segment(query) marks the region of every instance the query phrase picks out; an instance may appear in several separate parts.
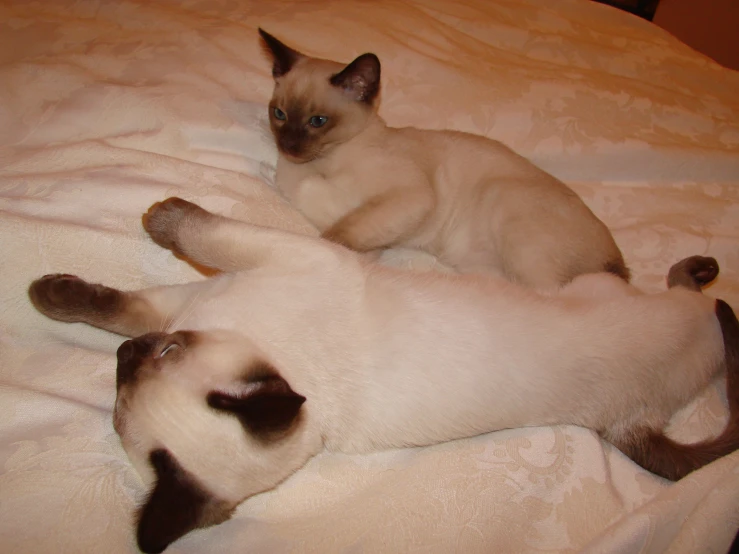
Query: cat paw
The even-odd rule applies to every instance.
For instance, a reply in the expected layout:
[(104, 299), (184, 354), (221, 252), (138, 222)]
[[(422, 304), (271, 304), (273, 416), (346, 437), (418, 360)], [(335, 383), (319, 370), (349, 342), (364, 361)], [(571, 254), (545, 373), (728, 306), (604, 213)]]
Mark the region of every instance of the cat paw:
[(84, 321), (92, 314), (112, 315), (119, 311), (125, 296), (120, 291), (101, 285), (91, 284), (73, 275), (63, 274), (51, 274), (36, 280), (29, 287), (28, 294), (32, 303), (39, 312), (53, 319), (68, 322)]
[(695, 255), (684, 259), (678, 262), (671, 267), (668, 274), (668, 287), (679, 285), (700, 289), (715, 280), (719, 273), (719, 266), (715, 258)]
[(183, 253), (179, 250), (177, 237), (178, 231), (183, 225), (194, 224), (205, 216), (211, 215), (207, 211), (192, 203), (177, 197), (172, 197), (156, 203), (150, 207), (147, 213), (143, 215), (142, 220), (143, 226), (154, 242), (158, 245), (178, 253)]

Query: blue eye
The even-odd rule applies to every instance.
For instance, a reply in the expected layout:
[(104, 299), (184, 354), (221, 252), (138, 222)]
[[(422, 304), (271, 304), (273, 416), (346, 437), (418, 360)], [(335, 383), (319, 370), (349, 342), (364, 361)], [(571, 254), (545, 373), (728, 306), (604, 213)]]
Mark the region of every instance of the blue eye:
[(280, 109), (276, 107), (274, 108), (273, 109), (273, 114), (276, 119), (281, 120), (283, 121), (287, 119), (287, 115)]
[(321, 127), (327, 123), (328, 119), (326, 116), (312, 116), (309, 120), (309, 124), (313, 127), (317, 128)]

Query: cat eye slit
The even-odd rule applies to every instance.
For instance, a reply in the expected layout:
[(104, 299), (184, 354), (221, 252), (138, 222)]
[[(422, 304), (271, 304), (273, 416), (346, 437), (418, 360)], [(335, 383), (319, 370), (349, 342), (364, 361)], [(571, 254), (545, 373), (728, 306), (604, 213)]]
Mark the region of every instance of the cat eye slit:
[(158, 344), (154, 352), (154, 359), (161, 359), (166, 357), (170, 357), (181, 352), (187, 346), (189, 334), (186, 332), (179, 331), (167, 336), (167, 337)]
[(273, 109), (273, 114), (275, 118), (281, 121), (286, 121), (287, 117), (286, 113), (279, 108), (275, 107)]
[(327, 123), (328, 119), (328, 117), (319, 115), (315, 116), (312, 116), (309, 120), (309, 124), (313, 127), (317, 128), (321, 127)]
[(157, 357), (162, 358), (180, 348), (180, 345), (176, 343), (173, 343), (168, 345), (159, 353)]

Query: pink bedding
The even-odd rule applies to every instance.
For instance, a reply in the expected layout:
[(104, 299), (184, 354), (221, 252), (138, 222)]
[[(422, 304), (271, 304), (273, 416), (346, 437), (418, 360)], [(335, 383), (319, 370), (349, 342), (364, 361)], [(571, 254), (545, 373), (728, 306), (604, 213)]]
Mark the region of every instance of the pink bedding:
[[(41, 317), (29, 304), (25, 290), (32, 279), (49, 272), (67, 272), (125, 289), (202, 278), (194, 270), (146, 239), (139, 217), (154, 202), (175, 194), (229, 216), (310, 233), (315, 231), (271, 188), (276, 154), (267, 125), (266, 107), (271, 91), (270, 62), (260, 50), (256, 30), (259, 25), (310, 54), (348, 61), (365, 50), (377, 53), (383, 63), (382, 113), (390, 124), (466, 130), (500, 139), (573, 186), (613, 230), (639, 285), (648, 290), (662, 289), (667, 267), (686, 255), (707, 254), (717, 257), (723, 272), (710, 292), (739, 308), (739, 75), (713, 63), (646, 21), (587, 0), (378, 0), (157, 1), (51, 0), (0, 3), (0, 390), (0, 550), (10, 553), (136, 553), (132, 525), (134, 509), (144, 492), (112, 429), (116, 336), (80, 325), (64, 325)], [(193, 533), (169, 547), (172, 553), (219, 552), (312, 553), (725, 552), (739, 526), (739, 452), (673, 484), (643, 471), (587, 429), (562, 427), (504, 431), (432, 447), (358, 456), (321, 455), (276, 490), (250, 499), (224, 525)], [(674, 419), (674, 436), (693, 441), (718, 431), (726, 416), (724, 382), (720, 380)], [(389, 256), (391, 263), (418, 264), (428, 261), (410, 251)]]

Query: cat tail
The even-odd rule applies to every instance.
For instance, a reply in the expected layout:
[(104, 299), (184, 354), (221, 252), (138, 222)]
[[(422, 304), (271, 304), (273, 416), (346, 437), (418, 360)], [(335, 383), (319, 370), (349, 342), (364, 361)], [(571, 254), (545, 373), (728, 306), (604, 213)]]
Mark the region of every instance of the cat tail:
[[(723, 300), (716, 300), (715, 313), (721, 329), (724, 348), (724, 361), (727, 377), (727, 396), (729, 407), (729, 419), (722, 433), (717, 437), (692, 444), (683, 444), (673, 441), (660, 430), (645, 426), (632, 429), (624, 436), (614, 441), (614, 445), (638, 464), (656, 474), (671, 480), (677, 480), (707, 464), (734, 451), (739, 449), (739, 322), (731, 307)], [(670, 288), (678, 286), (699, 292), (706, 285), (715, 279), (719, 271), (718, 264), (714, 258), (698, 256), (693, 256), (680, 261), (672, 266), (667, 277), (667, 283)]]
[(672, 440), (660, 431), (647, 427), (633, 429), (616, 446), (639, 465), (656, 474), (671, 480), (677, 480), (707, 464), (739, 449), (739, 323), (731, 307), (725, 301), (717, 300), (715, 311), (722, 331), (725, 354), (725, 363), (727, 374), (727, 395), (730, 413), (729, 419), (723, 432), (715, 438), (692, 444), (681, 444)]

